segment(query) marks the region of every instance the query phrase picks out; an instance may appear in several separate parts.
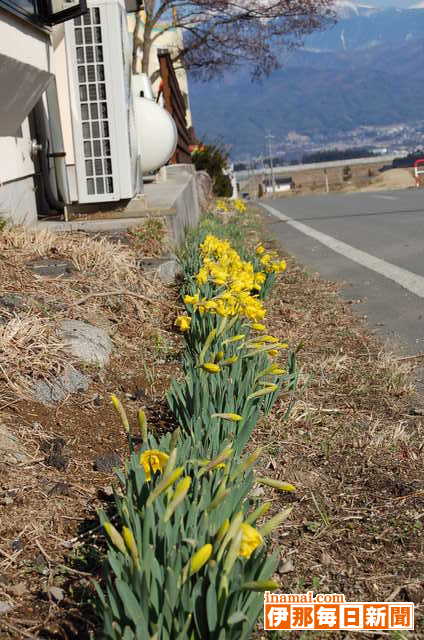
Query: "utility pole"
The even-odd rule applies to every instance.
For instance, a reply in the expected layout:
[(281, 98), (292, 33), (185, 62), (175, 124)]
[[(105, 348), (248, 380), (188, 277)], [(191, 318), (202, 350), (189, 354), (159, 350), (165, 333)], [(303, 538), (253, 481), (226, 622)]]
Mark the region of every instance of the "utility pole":
[(272, 189), (272, 193), (275, 194), (275, 180), (273, 163), (272, 152), (272, 140), (276, 137), (270, 133), (266, 134), (266, 138), (268, 142), (268, 151), (270, 166), (271, 179)]

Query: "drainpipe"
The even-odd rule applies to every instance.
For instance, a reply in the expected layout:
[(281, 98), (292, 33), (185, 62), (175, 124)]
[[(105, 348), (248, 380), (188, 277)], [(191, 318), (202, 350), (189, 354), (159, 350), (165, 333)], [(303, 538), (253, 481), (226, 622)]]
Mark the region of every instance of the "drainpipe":
[(64, 204), (64, 211), (65, 221), (68, 221), (68, 214), (66, 206), (71, 203), (65, 158), (66, 154), (64, 148), (59, 106), (56, 82), (56, 78), (53, 77), (46, 91), (46, 99), (49, 118), (50, 137), (51, 145), (51, 152), (48, 154), (53, 160), (57, 189), (61, 199)]
[(33, 109), (31, 114), (35, 132), (35, 138), (37, 142), (37, 150), (36, 159), (39, 169), (41, 180), (42, 196), (43, 202), (47, 205), (46, 209), (63, 212), (66, 204), (58, 198), (61, 197), (55, 193), (54, 189), (57, 185), (52, 185), (50, 172), (49, 159), (49, 153), (50, 145), (47, 125), (47, 121), (44, 104), (41, 98)]
[[(68, 220), (66, 205), (70, 203), (69, 191), (65, 161), (65, 156), (56, 86), (54, 77), (46, 89), (46, 100), (48, 113), (47, 117), (44, 101), (40, 99), (32, 111), (32, 116), (35, 132), (35, 137), (38, 143), (38, 152), (36, 157), (41, 175), (42, 189), (41, 197), (47, 206), (46, 208), (58, 211), (64, 214), (66, 222)], [(51, 171), (50, 158), (53, 162), (53, 171)]]

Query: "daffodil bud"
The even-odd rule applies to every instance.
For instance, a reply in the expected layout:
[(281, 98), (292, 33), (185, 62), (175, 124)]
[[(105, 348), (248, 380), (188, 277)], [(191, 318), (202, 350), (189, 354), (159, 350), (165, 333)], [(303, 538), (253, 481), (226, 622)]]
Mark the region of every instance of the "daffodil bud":
[(245, 334), (240, 334), (233, 336), (224, 340), (223, 343), (224, 344), (230, 344), (239, 341), (243, 340), (245, 338)]
[(239, 357), (240, 356), (234, 355), (226, 359), (221, 361), (220, 363), (222, 366), (229, 365), (233, 364), (238, 361)]
[(232, 540), (227, 554), (224, 562), (223, 571), (224, 573), (229, 574), (231, 571), (235, 562), (240, 554), (240, 551), (243, 535), (241, 528), (235, 533), (235, 534)]
[(191, 575), (199, 571), (209, 559), (212, 553), (213, 549), (212, 545), (208, 543), (204, 545), (194, 554), (190, 560), (190, 573)]
[(234, 422), (239, 422), (243, 420), (243, 418), (241, 415), (233, 413), (216, 413), (211, 415), (212, 418), (219, 418)]
[(122, 533), (125, 544), (131, 556), (135, 566), (138, 568), (140, 566), (139, 561), (139, 556), (137, 547), (134, 536), (132, 532), (128, 527), (124, 526), (122, 530)]
[(270, 384), (262, 389), (248, 395), (246, 399), (252, 399), (266, 395), (270, 393), (272, 393), (278, 389), (278, 385), (274, 384)]
[(210, 373), (217, 373), (221, 370), (219, 364), (218, 364), (211, 362), (206, 362), (201, 365), (202, 369), (207, 372)]
[(179, 478), (183, 472), (184, 468), (182, 467), (177, 467), (174, 471), (169, 474), (165, 475), (151, 493), (146, 503), (146, 506), (150, 506), (156, 498), (175, 482)]
[(111, 394), (110, 398), (111, 398), (112, 403), (121, 420), (121, 422), (126, 432), (129, 433), (130, 429), (130, 427), (128, 419), (124, 408), (122, 404), (118, 398), (115, 394)]
[(292, 492), (297, 490), (294, 485), (268, 477), (257, 477), (254, 481), (258, 484), (262, 484), (276, 489), (280, 491)]
[(137, 415), (139, 428), (141, 433), (142, 438), (144, 442), (147, 440), (147, 421), (145, 412), (141, 409), (140, 408)]
[(164, 522), (167, 522), (171, 517), (180, 503), (182, 502), (187, 494), (191, 484), (191, 478), (188, 476), (186, 476), (178, 483), (175, 489), (172, 499), (165, 512), (164, 517)]
[(267, 513), (271, 507), (272, 502), (267, 502), (262, 505), (249, 514), (245, 521), (248, 524), (254, 524), (256, 521)]
[(264, 537), (266, 536), (279, 526), (283, 521), (287, 519), (291, 512), (293, 508), (289, 507), (284, 510), (272, 518), (259, 529), (260, 534)]
[(228, 518), (226, 518), (221, 525), (217, 532), (216, 537), (216, 544), (219, 544), (228, 530), (230, 523)]
[(220, 489), (217, 493), (217, 494), (208, 507), (207, 510), (209, 512), (217, 508), (230, 493), (230, 489)]
[(231, 447), (227, 447), (219, 454), (213, 459), (204, 467), (199, 471), (199, 477), (221, 464), (233, 454), (233, 450)]
[(117, 530), (110, 522), (106, 522), (102, 525), (109, 538), (112, 544), (120, 551), (124, 554), (128, 555), (124, 540), (120, 533)]
[(251, 454), (242, 460), (242, 461), (236, 468), (232, 474), (230, 480), (231, 483), (238, 477), (242, 474), (248, 469), (253, 466), (256, 461), (260, 456), (262, 454), (263, 448), (259, 447)]
[(266, 591), (274, 591), (280, 588), (280, 586), (277, 582), (270, 580), (264, 580), (262, 581), (253, 581), (245, 582), (241, 587), (242, 590), (246, 590), (259, 592)]

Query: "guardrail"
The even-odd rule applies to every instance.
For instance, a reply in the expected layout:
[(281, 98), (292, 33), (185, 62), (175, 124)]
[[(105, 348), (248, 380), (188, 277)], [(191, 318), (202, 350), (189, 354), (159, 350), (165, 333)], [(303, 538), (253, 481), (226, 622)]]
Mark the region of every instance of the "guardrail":
[[(391, 164), (394, 159), (400, 157), (397, 155), (385, 155), (383, 156), (376, 156), (343, 160), (318, 163), (278, 166), (273, 168), (274, 175), (281, 174), (289, 174), (304, 171), (318, 169), (323, 169), (347, 166), (355, 166), (365, 164), (376, 164), (389, 163)], [(267, 167), (259, 169), (256, 169), (252, 171), (245, 170), (236, 172), (236, 176), (238, 180), (244, 180), (254, 175), (271, 175), (271, 170)]]

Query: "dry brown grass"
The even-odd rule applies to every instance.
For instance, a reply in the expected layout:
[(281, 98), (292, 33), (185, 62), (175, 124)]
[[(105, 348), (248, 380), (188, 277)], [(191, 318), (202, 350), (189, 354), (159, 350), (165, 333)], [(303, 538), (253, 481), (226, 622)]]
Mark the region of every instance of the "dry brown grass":
[[(284, 592), (302, 592), (310, 589), (324, 593), (341, 592), (351, 601), (413, 600), (416, 604), (416, 631), (407, 637), (416, 639), (424, 637), (424, 554), (422, 529), (424, 509), (423, 452), (424, 418), (411, 412), (411, 407), (421, 404), (415, 394), (412, 374), (414, 361), (399, 361), (393, 354), (387, 353), (353, 314), (350, 306), (337, 295), (338, 286), (307, 274), (288, 256), (289, 269), (269, 301), (269, 330), (295, 347), (301, 340), (305, 345), (299, 356), (303, 389), (299, 391), (289, 421), (282, 423), (287, 399), (280, 398), (271, 416), (256, 432), (255, 443), (267, 444), (264, 471), (299, 487), (297, 493), (285, 498), (271, 492), (274, 510), (278, 510), (288, 502), (293, 502), (292, 517), (274, 542), (281, 547), (281, 560), (291, 558), (294, 570), (277, 576)], [(316, 634), (282, 633), (280, 637), (325, 640)], [(333, 634), (333, 638), (373, 638), (372, 634)], [(402, 636), (387, 635), (394, 640)]]
[[(14, 607), (7, 616), (0, 614), (0, 638), (87, 638), (93, 611), (82, 603), (81, 591), (90, 587), (79, 557), (81, 544), (90, 538), (90, 533), (75, 540), (83, 529), (97, 527), (96, 509), (105, 506), (103, 489), (112, 482), (112, 474), (99, 473), (93, 467), (96, 457), (112, 450), (123, 458), (127, 451), (127, 442), (110, 403), (110, 393), (120, 394), (133, 421), (140, 405), (145, 408), (150, 428), (159, 432), (169, 426), (170, 419), (164, 406), (164, 394), (177, 370), (181, 336), (175, 334), (173, 323), (177, 307), (176, 290), (141, 274), (136, 262), (145, 255), (143, 245), (122, 233), (123, 245), (79, 234), (65, 236), (18, 229), (0, 235), (0, 365), (0, 420), (17, 439), (20, 451), (26, 455), (22, 462), (14, 463), (0, 452), (0, 601)], [(82, 367), (92, 380), (88, 392), (75, 394), (57, 407), (45, 407), (31, 399), (30, 386), (34, 379), (43, 377), (48, 379), (74, 360), (63, 349), (56, 335), (58, 324), (65, 318), (84, 320), (107, 329), (113, 339), (115, 347), (109, 366), (102, 370)], [(67, 277), (41, 277), (29, 269), (29, 263), (38, 258), (70, 260), (75, 268)], [(58, 441), (64, 445), (61, 453), (66, 459), (65, 466), (53, 467), (50, 455)], [(2, 304), (1, 295), (19, 294), (21, 303), (15, 310)], [(59, 603), (47, 593), (50, 586), (64, 588), (65, 599)], [(103, 295), (112, 290), (125, 292), (118, 295)], [(19, 538), (19, 548), (12, 547)]]
[(96, 274), (104, 281), (133, 284), (138, 280), (140, 274), (137, 266), (136, 255), (128, 246), (124, 247), (111, 242), (104, 237), (95, 239), (84, 234), (55, 234), (45, 230), (39, 231), (23, 228), (12, 228), (4, 231), (0, 235), (0, 251), (19, 250), (22, 255), (36, 255), (41, 257), (54, 255), (69, 259), (73, 264), (76, 270), (82, 273)]
[[(163, 289), (160, 283), (151, 281), (142, 275), (137, 263), (142, 248), (112, 242), (104, 237), (95, 238), (82, 234), (59, 234), (22, 228), (6, 229), (0, 236), (0, 296), (7, 294), (18, 294), (22, 302), (21, 307), (16, 309), (0, 306), (4, 324), (0, 324), (0, 391), (6, 403), (14, 400), (16, 396), (30, 398), (32, 382), (40, 378), (49, 379), (61, 371), (67, 365), (76, 363), (59, 342), (57, 335), (58, 326), (65, 317), (90, 322), (103, 327), (112, 335), (122, 329), (121, 341), (131, 330), (131, 326), (144, 319), (154, 305), (160, 304), (159, 297)], [(68, 260), (72, 266), (70, 277), (47, 277), (38, 275), (29, 268), (32, 262), (44, 258), (54, 261)]]

